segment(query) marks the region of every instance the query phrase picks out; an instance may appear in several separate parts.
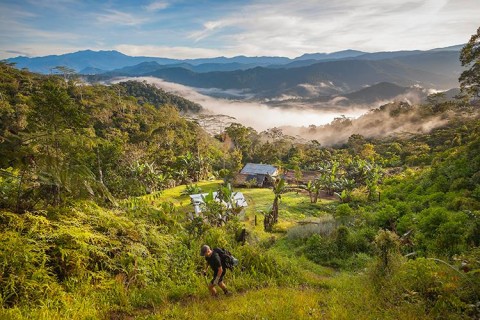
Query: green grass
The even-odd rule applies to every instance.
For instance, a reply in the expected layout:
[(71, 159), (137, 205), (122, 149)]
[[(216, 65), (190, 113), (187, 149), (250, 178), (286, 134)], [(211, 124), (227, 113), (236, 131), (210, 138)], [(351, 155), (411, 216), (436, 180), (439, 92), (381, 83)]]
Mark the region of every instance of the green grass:
[[(308, 195), (304, 193), (289, 192), (282, 195), (280, 203), (279, 218), (288, 221), (297, 221), (310, 216), (317, 216), (323, 214), (322, 207), (325, 204), (333, 202), (332, 200), (326, 200), (322, 199), (317, 203), (311, 204)], [(256, 188), (250, 189), (240, 189), (236, 190), (243, 193), (248, 201), (249, 207), (247, 213), (253, 214), (262, 210), (268, 210), (271, 206), (274, 198), (273, 193), (270, 189)]]
[[(308, 195), (304, 193), (289, 192), (282, 195), (279, 212), (279, 222), (277, 226), (277, 230), (284, 231), (295, 224), (299, 220), (309, 217), (323, 215), (322, 206), (333, 202), (332, 200), (321, 199), (318, 203), (311, 204)], [(242, 192), (248, 204), (244, 214), (242, 217), (247, 227), (258, 231), (263, 230), (263, 218), (262, 211), (267, 211), (271, 208), (274, 197), (272, 190), (268, 188), (235, 188), (234, 190), (238, 192)], [(178, 207), (181, 212), (189, 212), (193, 210), (188, 196), (182, 196), (181, 192), (185, 189), (184, 185), (163, 191), (157, 202), (168, 201), (172, 202)], [(215, 191), (222, 182), (220, 179), (215, 181), (203, 182), (198, 183), (204, 192)], [(256, 215), (257, 217), (257, 226), (254, 225)]]
[(158, 310), (156, 315), (138, 317), (138, 319), (231, 319), (328, 319), (325, 303), (328, 297), (326, 292), (303, 287), (293, 288), (280, 288), (276, 287), (250, 291), (228, 297), (221, 295), (215, 298), (211, 297), (204, 299), (193, 299), (187, 302), (166, 305), (162, 310)]
[(341, 273), (323, 278), (323, 286), (314, 286), (310, 281), (304, 285), (293, 287), (280, 287), (274, 286), (232, 294), (229, 298), (220, 293), (218, 297), (202, 296), (193, 297), (177, 302), (168, 302), (162, 305), (146, 310), (138, 310), (130, 315), (135, 315), (135, 319), (155, 320), (160, 319), (226, 319), (230, 318), (239, 319), (368, 319), (434, 319), (425, 310), (421, 304), (413, 304), (406, 302), (392, 303), (384, 300), (382, 295), (371, 289), (367, 278), (362, 275), (354, 275), (347, 273)]
[[(317, 216), (322, 213), (321, 206), (327, 203), (331, 203), (333, 200), (321, 200), (315, 204), (311, 204), (307, 195), (303, 193), (290, 192), (282, 195), (280, 205), (280, 218), (286, 220), (299, 220), (309, 216)], [(263, 210), (267, 210), (271, 207), (273, 200), (273, 192), (268, 188), (235, 188), (234, 191), (242, 192), (247, 200), (248, 204), (246, 211), (247, 217), (251, 217)], [(153, 204), (158, 204), (162, 202), (172, 202), (179, 210), (184, 211), (192, 210), (189, 195), (181, 195), (185, 188), (185, 184), (176, 187), (161, 191), (159, 196), (154, 197)], [(197, 185), (202, 188), (203, 193), (211, 191), (215, 191), (222, 182), (222, 180), (198, 182)], [(148, 198), (153, 198), (151, 194)]]
[[(193, 211), (193, 208), (190, 201), (189, 195), (182, 195), (182, 193), (185, 189), (187, 185), (180, 185), (173, 188), (167, 189), (148, 196), (142, 198), (151, 198), (151, 205), (158, 205), (163, 202), (170, 202), (174, 204), (180, 212), (185, 213)], [(215, 180), (211, 181), (204, 181), (196, 183), (202, 190), (202, 193), (206, 193), (212, 191), (214, 191), (219, 187), (217, 186), (223, 182), (222, 180)]]
[[(279, 218), (279, 222), (276, 227), (276, 231), (284, 232), (298, 221), (308, 217), (315, 217), (324, 214), (322, 210), (323, 205), (333, 202), (334, 201), (322, 199), (317, 203), (311, 205), (308, 195), (304, 193), (289, 192), (282, 195), (280, 203)], [(243, 221), (248, 228), (257, 232), (263, 231), (263, 216), (261, 212), (269, 210), (273, 202), (274, 196), (270, 188), (236, 188), (233, 190), (243, 193), (247, 201), (248, 205), (242, 218)], [(189, 196), (180, 194), (185, 190), (186, 185), (181, 185), (176, 187), (165, 190), (155, 194), (144, 197), (150, 200), (152, 205), (157, 206), (164, 202), (172, 202), (180, 213), (183, 214), (193, 211)], [(223, 180), (215, 180), (209, 181), (198, 182), (197, 185), (202, 188), (203, 193), (216, 190)], [(256, 215), (257, 217), (257, 226), (254, 225)], [(262, 233), (261, 237), (264, 238), (266, 235)]]

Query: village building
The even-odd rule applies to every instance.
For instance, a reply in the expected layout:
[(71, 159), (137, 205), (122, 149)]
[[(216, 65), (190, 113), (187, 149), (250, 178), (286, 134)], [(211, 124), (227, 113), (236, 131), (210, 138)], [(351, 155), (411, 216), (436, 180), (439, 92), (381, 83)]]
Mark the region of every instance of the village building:
[(233, 182), (233, 186), (248, 186), (265, 187), (269, 185), (269, 177), (275, 177), (279, 175), (279, 171), (276, 167), (267, 164), (263, 164), (247, 163), (239, 173), (235, 175)]

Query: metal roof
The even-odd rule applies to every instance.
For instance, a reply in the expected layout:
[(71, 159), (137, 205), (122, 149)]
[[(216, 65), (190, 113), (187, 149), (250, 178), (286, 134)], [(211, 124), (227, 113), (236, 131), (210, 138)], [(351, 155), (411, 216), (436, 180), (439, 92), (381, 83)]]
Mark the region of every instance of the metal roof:
[(247, 175), (254, 174), (260, 174), (275, 175), (277, 172), (277, 168), (271, 165), (265, 164), (261, 164), (247, 163), (241, 171), (240, 173), (243, 174), (249, 174)]

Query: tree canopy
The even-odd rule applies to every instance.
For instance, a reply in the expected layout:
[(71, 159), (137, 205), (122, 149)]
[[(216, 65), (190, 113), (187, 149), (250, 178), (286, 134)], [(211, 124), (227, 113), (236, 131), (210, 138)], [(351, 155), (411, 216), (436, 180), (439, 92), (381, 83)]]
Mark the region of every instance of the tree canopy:
[(473, 95), (480, 97), (480, 26), (476, 33), (472, 35), (469, 41), (463, 48), (461, 52), (460, 59), (462, 66), (468, 67), (470, 69), (463, 71), (459, 79), (462, 91), (466, 92)]

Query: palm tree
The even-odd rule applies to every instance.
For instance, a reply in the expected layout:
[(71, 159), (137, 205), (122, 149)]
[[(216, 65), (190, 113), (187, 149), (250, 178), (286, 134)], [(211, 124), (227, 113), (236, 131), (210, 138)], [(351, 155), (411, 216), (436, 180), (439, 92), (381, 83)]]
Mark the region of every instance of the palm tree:
[(59, 163), (54, 159), (48, 158), (44, 168), (38, 170), (38, 182), (40, 190), (44, 193), (46, 197), (51, 199), (51, 205), (62, 205), (67, 197), (79, 198), (88, 197), (99, 197), (107, 200), (115, 204), (115, 200), (106, 187), (99, 181), (96, 178), (92, 171), (86, 165), (75, 165), (67, 163)]

